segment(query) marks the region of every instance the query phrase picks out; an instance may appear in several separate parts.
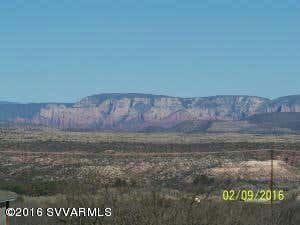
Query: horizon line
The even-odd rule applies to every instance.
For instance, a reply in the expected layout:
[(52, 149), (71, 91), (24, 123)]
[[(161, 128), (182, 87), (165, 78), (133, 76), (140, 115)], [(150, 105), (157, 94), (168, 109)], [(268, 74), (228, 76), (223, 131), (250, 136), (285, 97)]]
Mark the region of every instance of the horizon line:
[(94, 94), (82, 97), (79, 101), (68, 102), (50, 101), (27, 102), (17, 101), (12, 101), (0, 100), (0, 104), (73, 104), (78, 102), (85, 98), (96, 96), (105, 95), (138, 95), (160, 97), (179, 98), (184, 99), (201, 98), (220, 97), (253, 97), (262, 98), (273, 101), (274, 100), (281, 98), (286, 97), (300, 96), (300, 94), (298, 94), (286, 95), (275, 98), (271, 98), (260, 96), (255, 95), (237, 94), (238, 95), (232, 94), (222, 94), (203, 96), (183, 97), (177, 96), (158, 94), (143, 93), (127, 92), (122, 93), (124, 92), (116, 93), (118, 92), (114, 92), (110, 93), (106, 93)]

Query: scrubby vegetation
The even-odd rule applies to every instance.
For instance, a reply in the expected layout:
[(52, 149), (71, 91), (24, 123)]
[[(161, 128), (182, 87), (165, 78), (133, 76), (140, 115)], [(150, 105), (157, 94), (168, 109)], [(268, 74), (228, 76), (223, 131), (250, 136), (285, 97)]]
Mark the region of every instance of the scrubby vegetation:
[(103, 209), (107, 207), (112, 208), (112, 217), (99, 217), (83, 218), (67, 217), (53, 218), (49, 217), (35, 218), (21, 217), (13, 218), (12, 224), (21, 224), (25, 225), (42, 224), (47, 224), (90, 225), (94, 224), (123, 225), (138, 225), (142, 224), (169, 225), (230, 225), (234, 224), (239, 225), (266, 225), (272, 223), (278, 225), (296, 225), (299, 220), (299, 206), (294, 202), (287, 201), (274, 205), (273, 213), (273, 217), (271, 218), (270, 206), (266, 204), (257, 204), (233, 203), (210, 201), (196, 202), (190, 198), (178, 195), (177, 198), (171, 198), (164, 195), (158, 190), (142, 190), (118, 188), (108, 189), (101, 189), (96, 193), (92, 193), (88, 190), (77, 187), (77, 190), (69, 190), (69, 194), (65, 195), (58, 195), (46, 198), (26, 197), (18, 201), (15, 206), (26, 207), (39, 207), (43, 206), (52, 207), (97, 207)]
[[(287, 194), (286, 200), (275, 204), (273, 210), (273, 225), (293, 225), (299, 223), (299, 203), (296, 199), (299, 194), (299, 148), (300, 138), (296, 135), (258, 136), (247, 134), (215, 134), (211, 137), (206, 134), (198, 134), (182, 135), (173, 133), (168, 136), (155, 134), (101, 133), (72, 133), (49, 130), (22, 128), (3, 128), (0, 133), (0, 189), (12, 191), (19, 195), (19, 199), (14, 203), (16, 207), (95, 207), (100, 208), (109, 207), (113, 209), (113, 216), (104, 218), (51, 218), (45, 217), (13, 218), (11, 225), (17, 225), (88, 224), (135, 225), (192, 225), (251, 225), (271, 224), (270, 204), (237, 202), (224, 202), (221, 198), (221, 190), (226, 189), (268, 189), (270, 184), (270, 148), (277, 149), (273, 151), (274, 163), (274, 188), (284, 189)], [(196, 197), (201, 200), (195, 202)]]

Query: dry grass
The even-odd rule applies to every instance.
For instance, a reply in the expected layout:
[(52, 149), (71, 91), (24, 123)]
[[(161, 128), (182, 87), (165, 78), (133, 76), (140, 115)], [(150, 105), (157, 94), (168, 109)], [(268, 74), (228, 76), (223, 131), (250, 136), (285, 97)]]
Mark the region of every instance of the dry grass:
[(74, 141), (91, 143), (104, 142), (128, 142), (151, 143), (201, 143), (224, 142), (228, 143), (245, 142), (256, 143), (260, 142), (271, 143), (300, 143), (300, 135), (284, 134), (279, 135), (265, 134), (252, 134), (230, 133), (202, 133), (194, 134), (172, 133), (145, 133), (99, 132), (66, 132), (48, 128), (38, 129), (34, 130), (19, 128), (14, 128), (10, 129), (0, 129), (0, 140), (5, 141), (21, 141), (25, 142), (32, 141), (45, 141), (49, 140), (54, 141)]

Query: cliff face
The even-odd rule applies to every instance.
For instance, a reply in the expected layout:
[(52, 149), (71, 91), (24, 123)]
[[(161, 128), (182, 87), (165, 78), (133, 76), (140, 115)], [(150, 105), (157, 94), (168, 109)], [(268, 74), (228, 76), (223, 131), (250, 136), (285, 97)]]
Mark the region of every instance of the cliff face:
[(291, 95), (293, 96), (289, 96), (281, 97), (272, 101), (267, 102), (261, 106), (257, 113), (264, 113), (283, 112), (300, 112), (300, 95)]
[[(35, 105), (35, 108), (24, 116), (22, 110), (30, 108), (27, 104), (21, 104), (12, 106), (7, 103), (0, 103), (0, 119), (17, 122), (26, 122), (53, 126), (64, 129), (106, 129), (129, 130), (139, 130), (151, 127), (169, 128), (186, 121), (214, 121), (218, 120), (227, 121), (235, 121), (244, 119), (255, 114), (277, 112), (300, 112), (300, 96), (293, 96), (283, 97), (272, 101), (265, 98), (250, 96), (219, 96), (207, 97), (183, 98), (164, 96), (140, 94), (103, 94), (86, 97), (74, 104), (43, 104)], [(13, 112), (7, 113), (1, 118), (1, 110), (9, 108), (12, 111), (19, 108), (20, 112)]]
[(267, 99), (258, 97), (240, 96), (220, 96), (200, 98), (182, 98), (163, 96), (159, 96), (135, 94), (113, 94), (111, 95), (99, 95), (87, 97), (75, 104), (71, 107), (67, 107), (63, 105), (49, 105), (41, 110), (33, 119), (34, 123), (38, 123), (56, 126), (60, 128), (96, 128), (119, 129), (142, 129), (148, 127), (170, 127), (175, 125), (184, 121), (207, 120), (239, 120), (254, 114), (260, 106), (268, 101)]

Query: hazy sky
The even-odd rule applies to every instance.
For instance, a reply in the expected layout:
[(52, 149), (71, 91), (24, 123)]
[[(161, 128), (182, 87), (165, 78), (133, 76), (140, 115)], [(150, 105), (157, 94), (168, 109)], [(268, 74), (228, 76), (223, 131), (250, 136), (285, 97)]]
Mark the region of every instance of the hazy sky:
[(55, 101), (62, 102), (72, 102), (90, 94), (116, 92), (136, 92), (182, 96), (204, 96), (222, 94), (238, 94), (263, 96), (273, 98), (280, 96), (300, 93), (300, 0), (285, 0), (281, 1), (269, 0), (191, 0), (184, 1), (174, 0), (75, 0), (29, 0), (1, 1), (0, 10), (0, 100), (27, 102)]

